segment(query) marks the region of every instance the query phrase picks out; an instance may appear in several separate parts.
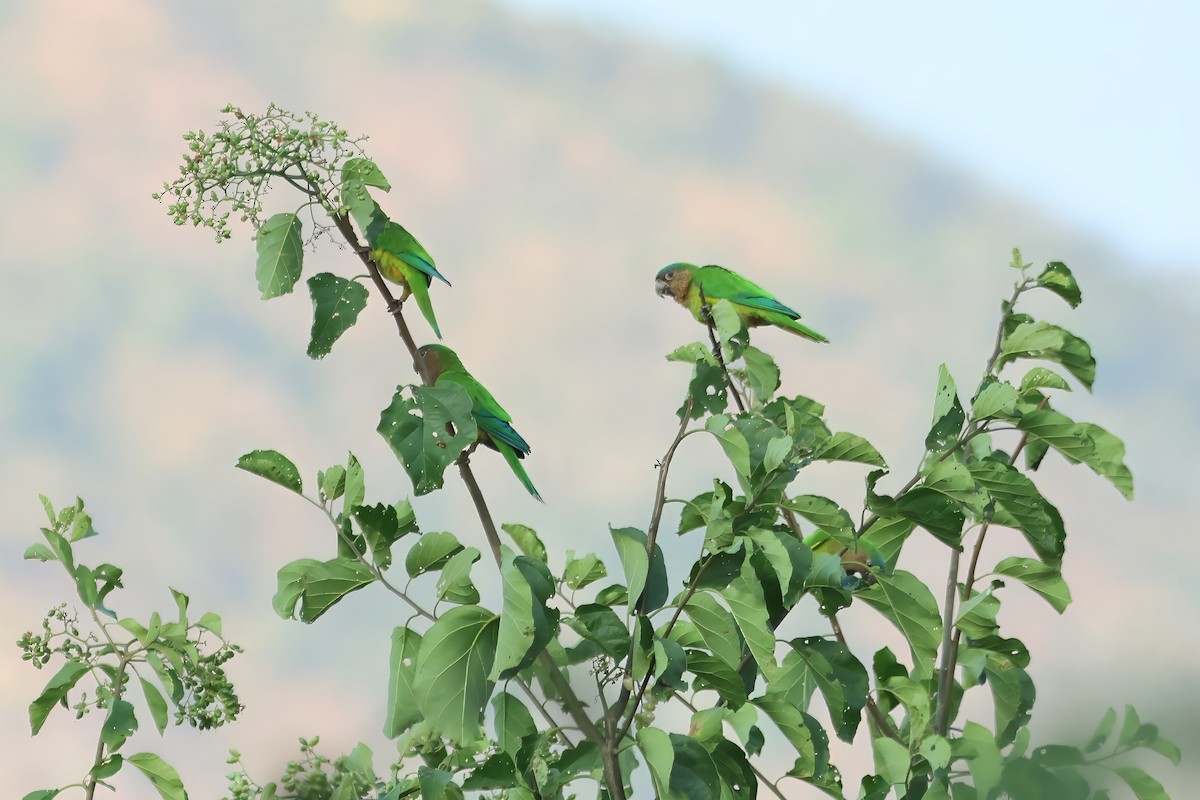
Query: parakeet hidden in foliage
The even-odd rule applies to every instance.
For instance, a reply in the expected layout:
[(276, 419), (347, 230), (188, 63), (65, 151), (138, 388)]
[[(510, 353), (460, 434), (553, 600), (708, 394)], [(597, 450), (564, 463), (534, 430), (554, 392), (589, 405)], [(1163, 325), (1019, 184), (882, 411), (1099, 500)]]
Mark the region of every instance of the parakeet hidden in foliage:
[(674, 263), (663, 268), (656, 274), (655, 289), (659, 296), (671, 296), (680, 304), (689, 309), (697, 321), (707, 324), (703, 309), (723, 299), (731, 303), (749, 327), (772, 325), (815, 342), (828, 343), (827, 337), (798, 322), (800, 314), (777, 300), (773, 295), (732, 270), (714, 265), (700, 267), (686, 263)]
[(401, 304), (411, 294), (415, 299), (419, 308), (439, 339), (442, 337), (431, 303), (428, 291), (434, 277), (450, 286), (450, 282), (438, 271), (432, 258), (422, 245), (402, 226), (379, 215), (376, 219), (383, 223), (379, 231), (368, 229), (367, 236), (372, 248), (369, 255), (385, 278), (404, 287), (405, 291), (400, 300)]
[(510, 415), (503, 409), (486, 388), (475, 379), (463, 366), (457, 354), (445, 345), (429, 344), (417, 349), (435, 384), (454, 383), (462, 387), (473, 402), (472, 413), (479, 430), (479, 442), (499, 452), (522, 484), (535, 499), (542, 503), (541, 497), (520, 462), (531, 450), (530, 446), (512, 426)]

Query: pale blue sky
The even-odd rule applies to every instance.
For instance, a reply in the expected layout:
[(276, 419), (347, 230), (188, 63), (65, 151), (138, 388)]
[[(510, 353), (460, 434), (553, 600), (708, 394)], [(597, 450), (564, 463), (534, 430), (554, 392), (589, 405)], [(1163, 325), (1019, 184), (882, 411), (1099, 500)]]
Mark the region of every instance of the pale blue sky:
[(1051, 212), (1106, 237), (1143, 268), (1200, 268), (1200, 4), (1164, 0), (1136, 3), (1097, 0), (978, 2), (947, 0), (908, 2), (785, 2), (781, 0), (501, 0), (510, 7), (638, 33), (715, 55), (744, 73), (763, 77), (837, 102), (879, 129), (898, 135), (978, 173), (992, 183), (1045, 206)]

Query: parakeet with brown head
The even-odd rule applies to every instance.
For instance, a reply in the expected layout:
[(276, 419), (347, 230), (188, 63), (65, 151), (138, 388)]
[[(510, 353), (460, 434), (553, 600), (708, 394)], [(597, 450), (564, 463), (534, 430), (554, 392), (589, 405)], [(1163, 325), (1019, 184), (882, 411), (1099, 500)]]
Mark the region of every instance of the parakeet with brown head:
[(670, 296), (691, 312), (697, 321), (706, 324), (705, 309), (722, 299), (729, 301), (749, 327), (772, 325), (815, 342), (825, 343), (829, 341), (826, 337), (799, 322), (800, 314), (777, 300), (773, 295), (737, 273), (720, 266), (712, 265), (702, 267), (680, 262), (663, 267), (656, 275), (655, 290), (659, 296)]
[(430, 378), (438, 384), (455, 383), (463, 388), (474, 404), (471, 413), (478, 426), (478, 441), (500, 453), (527, 491), (538, 501), (542, 499), (522, 465), (520, 460), (531, 452), (530, 446), (512, 426), (510, 416), (483, 385), (478, 382), (464, 367), (457, 354), (447, 346), (430, 343), (419, 348), (418, 353), (427, 368)]

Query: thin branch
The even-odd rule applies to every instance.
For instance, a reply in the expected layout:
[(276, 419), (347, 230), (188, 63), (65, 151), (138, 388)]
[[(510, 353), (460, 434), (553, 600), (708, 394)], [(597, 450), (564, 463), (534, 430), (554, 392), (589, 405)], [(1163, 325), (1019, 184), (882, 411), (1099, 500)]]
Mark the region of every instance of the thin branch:
[(469, 450), (463, 452), (456, 461), (463, 481), (466, 486), (474, 504), (490, 548), (498, 567), (501, 563), (501, 543), (496, 526), (491, 515), (485, 499), (469, 465)]
[[(940, 645), (941, 655), (936, 700), (937, 715), (934, 730), (940, 735), (945, 736), (949, 720), (954, 669), (957, 656), (957, 646), (959, 639), (959, 632), (954, 624), (954, 610), (957, 593), (960, 550), (954, 547), (951, 554), (944, 599), (942, 640)], [(986, 533), (986, 522), (980, 533), (980, 542)]]
[(702, 310), (702, 314), (705, 318), (705, 322), (713, 348), (713, 352), (721, 368), (730, 391), (740, 412), (745, 414), (746, 408), (729, 371), (725, 361), (722, 348), (716, 335), (710, 309), (706, 304)]
[[(665, 503), (666, 487), (669, 469), (674, 455), (684, 437), (694, 403), (694, 398), (689, 397), (681, 415), (681, 422), (675, 437), (659, 464), (659, 474), (656, 489), (655, 499), (647, 532), (648, 565), (652, 565), (655, 545)], [(631, 690), (622, 683), (622, 689), (605, 722), (610, 739), (616, 733), (616, 722), (620, 715), (624, 713), (631, 695)], [(630, 638), (630, 648), (626, 663), (625, 674), (632, 677), (634, 656), (637, 646), (638, 631), (635, 619)], [(647, 593), (645, 589), (637, 601), (636, 615), (640, 616), (644, 612)], [(629, 726), (625, 724), (622, 731), (627, 731)]]
[(390, 582), (382, 570), (368, 559), (366, 555), (346, 533), (338, 523), (329, 508), (317, 501), (304, 495), (300, 496), (323, 512), (334, 528), (340, 541), (351, 551), (357, 561), (364, 565), (371, 573), (373, 578), (388, 590), (408, 604), (417, 614), (431, 621), (436, 621), (436, 616), (423, 608), (414, 601), (403, 591)]

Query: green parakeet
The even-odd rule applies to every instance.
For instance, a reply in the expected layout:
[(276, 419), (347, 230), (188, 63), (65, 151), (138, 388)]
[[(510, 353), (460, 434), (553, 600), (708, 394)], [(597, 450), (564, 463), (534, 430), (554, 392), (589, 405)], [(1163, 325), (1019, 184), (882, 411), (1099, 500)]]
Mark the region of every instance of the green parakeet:
[(463, 366), (457, 354), (447, 346), (432, 344), (420, 347), (418, 352), (430, 372), (430, 377), (438, 384), (449, 382), (457, 384), (464, 389), (473, 402), (472, 412), (479, 429), (479, 442), (499, 452), (522, 484), (535, 499), (542, 503), (541, 497), (520, 462), (531, 450), (530, 446), (512, 426), (510, 415), (503, 409), (486, 388), (475, 379)]
[(685, 263), (674, 263), (663, 268), (656, 274), (655, 289), (659, 296), (671, 296), (680, 304), (689, 309), (698, 322), (706, 323), (703, 313), (704, 306), (710, 306), (722, 299), (729, 301), (744, 320), (748, 327), (771, 325), (816, 342), (827, 343), (828, 338), (798, 322), (800, 314), (777, 300), (773, 295), (737, 273), (722, 267), (713, 265), (701, 267)]
[[(403, 302), (412, 293), (419, 308), (438, 338), (442, 338), (431, 303), (428, 289), (435, 277), (450, 286), (449, 281), (436, 269), (433, 259), (420, 243), (402, 226), (389, 220), (383, 223), (381, 231), (367, 230), (367, 237), (372, 246), (369, 255), (378, 266), (382, 275), (389, 280), (406, 288), (399, 302)], [(382, 222), (386, 219), (381, 215), (375, 218)]]

